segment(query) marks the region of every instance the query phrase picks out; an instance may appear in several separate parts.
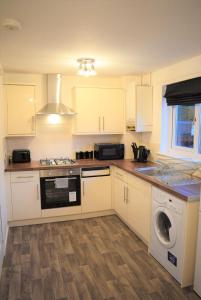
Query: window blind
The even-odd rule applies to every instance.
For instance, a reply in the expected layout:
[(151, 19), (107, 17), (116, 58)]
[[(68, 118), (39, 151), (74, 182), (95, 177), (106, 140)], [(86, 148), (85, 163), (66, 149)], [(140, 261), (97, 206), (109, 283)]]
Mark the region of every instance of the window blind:
[(166, 98), (167, 104), (168, 106), (179, 105), (191, 105), (201, 103), (201, 77), (197, 77), (199, 78), (194, 78), (192, 79), (179, 82), (173, 84), (167, 85), (166, 90), (164, 97)]

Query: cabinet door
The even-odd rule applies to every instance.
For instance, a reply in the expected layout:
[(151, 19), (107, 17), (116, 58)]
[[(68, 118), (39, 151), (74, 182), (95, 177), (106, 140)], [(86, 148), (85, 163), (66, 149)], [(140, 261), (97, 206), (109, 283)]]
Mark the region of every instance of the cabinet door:
[(126, 187), (127, 187), (125, 183), (118, 178), (116, 176), (114, 179), (114, 204), (116, 212), (126, 221), (127, 221), (127, 207), (125, 193), (126, 195)]
[(137, 188), (133, 187), (129, 185), (128, 188), (128, 219), (128, 224), (138, 233), (140, 237), (142, 237), (145, 242), (149, 241), (150, 224), (151, 204), (151, 187), (147, 189), (146, 182), (144, 182), (145, 186), (145, 189), (140, 190)]
[(4, 242), (3, 240), (3, 236), (2, 223), (2, 219), (1, 208), (1, 204), (0, 207), (0, 270), (1, 270), (3, 262), (4, 255), (3, 242)]
[(84, 213), (89, 212), (93, 212), (98, 211), (107, 210), (111, 209), (111, 177), (109, 176), (104, 176), (100, 177), (94, 177), (82, 178), (82, 212)]
[(101, 89), (101, 102), (102, 122), (101, 131), (104, 133), (110, 133), (114, 134), (123, 133), (124, 131), (124, 113), (125, 115), (124, 108), (124, 94), (122, 89), (116, 89), (109, 88), (105, 89)]
[(33, 175), (33, 178), (31, 178), (31, 175), (26, 175), (21, 176), (21, 174), (19, 180), (14, 180), (14, 182), (11, 182), (11, 188), (12, 210), (12, 214), (13, 220), (20, 220), (37, 218), (41, 217), (41, 209), (39, 183), (39, 179)]
[(7, 104), (7, 135), (35, 135), (35, 86), (17, 85), (5, 85), (5, 93)]
[(75, 88), (74, 91), (74, 108), (77, 114), (75, 117), (75, 133), (78, 134), (91, 134), (100, 133), (101, 122), (100, 101), (100, 90), (97, 88)]
[(147, 132), (152, 131), (152, 118), (153, 120), (152, 113), (152, 87), (148, 86), (136, 86), (136, 132)]

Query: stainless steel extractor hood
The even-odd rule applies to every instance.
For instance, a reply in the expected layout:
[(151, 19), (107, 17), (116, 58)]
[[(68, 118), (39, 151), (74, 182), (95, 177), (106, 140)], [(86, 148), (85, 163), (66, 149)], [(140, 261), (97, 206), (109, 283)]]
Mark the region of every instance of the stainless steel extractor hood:
[(37, 112), (37, 115), (51, 114), (68, 115), (75, 115), (76, 113), (70, 108), (61, 103), (61, 74), (48, 74), (47, 77), (47, 103), (41, 110)]

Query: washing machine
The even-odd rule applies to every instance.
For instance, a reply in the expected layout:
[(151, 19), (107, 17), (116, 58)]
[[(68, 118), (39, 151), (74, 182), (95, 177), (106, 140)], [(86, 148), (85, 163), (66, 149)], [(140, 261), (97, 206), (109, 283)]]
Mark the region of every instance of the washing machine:
[(152, 192), (152, 210), (151, 227), (150, 250), (149, 248), (150, 254), (172, 275), (180, 284), (182, 281), (183, 263), (185, 236), (185, 216), (186, 204), (185, 202), (157, 188), (153, 187)]
[(194, 283), (194, 289), (199, 296), (201, 297), (201, 207), (200, 205), (199, 220), (198, 237), (197, 241), (197, 245), (196, 262), (195, 276)]

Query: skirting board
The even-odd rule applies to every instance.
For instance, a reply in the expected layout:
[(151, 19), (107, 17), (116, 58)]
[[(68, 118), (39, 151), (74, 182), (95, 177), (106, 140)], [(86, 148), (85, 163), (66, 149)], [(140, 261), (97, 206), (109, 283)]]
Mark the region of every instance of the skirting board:
[(7, 241), (8, 235), (8, 231), (9, 227), (7, 226), (4, 240), (3, 241), (2, 248), (1, 246), (0, 253), (1, 251), (0, 256), (0, 277), (1, 279), (2, 267), (4, 258), (6, 251)]
[(72, 215), (65, 216), (51, 217), (45, 217), (37, 219), (26, 220), (14, 221), (9, 221), (8, 223), (9, 227), (23, 226), (28, 225), (41, 224), (46, 223), (57, 222), (74, 220), (79, 219), (84, 219), (88, 218), (99, 217), (104, 216), (111, 215), (115, 214), (115, 212), (112, 208), (111, 210), (102, 211), (98, 212), (85, 213)]
[(128, 225), (128, 228), (136, 234), (139, 238), (139, 239), (143, 241), (145, 245), (149, 246), (149, 241), (147, 241), (141, 236), (143, 235), (140, 235), (131, 225), (130, 227), (130, 223), (129, 225), (126, 220), (119, 215), (115, 210), (114, 212), (127, 227)]

